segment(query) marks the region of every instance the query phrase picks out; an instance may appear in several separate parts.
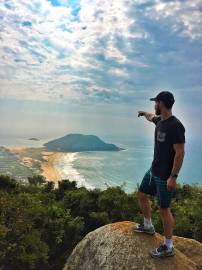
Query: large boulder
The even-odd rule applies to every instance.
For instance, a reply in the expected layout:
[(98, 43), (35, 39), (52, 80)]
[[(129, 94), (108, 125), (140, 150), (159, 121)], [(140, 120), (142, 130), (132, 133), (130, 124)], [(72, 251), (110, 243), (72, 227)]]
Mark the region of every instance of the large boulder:
[(69, 257), (63, 269), (64, 270), (142, 270), (160, 270), (164, 269), (171, 270), (194, 270), (202, 269), (201, 263), (202, 249), (202, 244), (196, 241), (178, 237), (174, 237), (174, 243), (176, 250), (175, 256), (161, 259), (152, 258), (149, 254), (149, 251), (154, 248), (159, 246), (163, 240), (163, 236), (157, 233), (153, 236), (147, 235), (142, 233), (134, 232), (133, 228), (135, 223), (130, 221), (125, 221), (123, 222), (117, 222), (103, 226), (87, 234), (77, 245)]
[(184, 237), (173, 236), (175, 247), (179, 250), (185, 255), (197, 264), (199, 270), (202, 270), (202, 244), (199, 242), (193, 239), (183, 238)]

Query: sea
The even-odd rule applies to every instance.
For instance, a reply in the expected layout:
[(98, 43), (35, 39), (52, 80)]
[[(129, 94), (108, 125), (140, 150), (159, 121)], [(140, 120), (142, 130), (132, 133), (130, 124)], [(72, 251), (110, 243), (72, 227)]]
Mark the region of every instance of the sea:
[[(84, 152), (64, 153), (59, 159), (55, 160), (54, 164), (63, 179), (75, 180), (78, 187), (84, 186), (90, 189), (98, 188), (102, 190), (108, 188), (107, 187), (120, 186), (128, 193), (135, 191), (140, 183), (146, 172), (150, 167), (153, 159), (154, 143), (153, 138), (149, 139), (131, 137), (121, 136), (98, 136), (107, 143), (112, 143), (124, 149), (120, 151), (90, 151)], [(185, 154), (184, 159), (178, 178), (178, 182), (186, 184), (202, 185), (202, 165), (201, 161), (202, 155), (202, 142), (194, 140), (187, 140), (185, 146)], [(48, 140), (44, 139), (37, 141), (31, 141), (24, 138), (12, 138), (12, 144), (11, 142), (11, 138), (1, 138), (0, 146), (16, 146), (39, 147)]]

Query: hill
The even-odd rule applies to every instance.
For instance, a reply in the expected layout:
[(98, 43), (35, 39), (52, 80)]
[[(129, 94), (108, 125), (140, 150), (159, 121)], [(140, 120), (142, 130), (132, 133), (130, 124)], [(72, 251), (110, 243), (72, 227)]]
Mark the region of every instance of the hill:
[(69, 134), (65, 136), (48, 142), (43, 145), (47, 148), (47, 149), (52, 151), (69, 152), (73, 152), (92, 151), (114, 151), (125, 150), (122, 148), (118, 147), (115, 145), (106, 143), (96, 136), (94, 135), (73, 134)]

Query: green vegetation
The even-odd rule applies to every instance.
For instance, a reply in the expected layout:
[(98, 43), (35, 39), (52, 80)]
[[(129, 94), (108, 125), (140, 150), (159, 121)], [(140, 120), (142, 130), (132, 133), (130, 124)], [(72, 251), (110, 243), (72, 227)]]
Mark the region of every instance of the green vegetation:
[[(28, 178), (28, 184), (20, 184), (14, 179), (8, 176), (0, 175), (0, 269), (13, 269), (17, 270), (42, 269), (62, 269), (67, 257), (71, 252), (73, 248), (88, 232), (108, 223), (124, 220), (129, 220), (139, 222), (142, 220), (142, 215), (138, 205), (137, 192), (135, 191), (129, 194), (125, 193), (123, 186), (109, 187), (105, 190), (96, 189), (90, 190), (83, 187), (78, 188), (75, 181), (64, 180), (59, 182), (58, 188), (54, 189), (54, 182), (46, 182), (42, 176), (36, 175)], [(175, 198), (173, 199), (172, 208), (176, 220), (175, 235), (193, 238), (202, 242), (202, 187), (196, 186), (178, 184)], [(162, 225), (156, 200), (151, 198), (153, 213), (153, 220), (158, 232), (162, 233)]]

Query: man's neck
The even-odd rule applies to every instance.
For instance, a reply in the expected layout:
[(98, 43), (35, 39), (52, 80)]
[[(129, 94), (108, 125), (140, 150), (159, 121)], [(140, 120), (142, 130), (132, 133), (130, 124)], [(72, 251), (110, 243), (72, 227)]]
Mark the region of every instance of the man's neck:
[(163, 112), (161, 115), (161, 119), (164, 120), (165, 120), (172, 116), (172, 112), (171, 111), (169, 112)]

